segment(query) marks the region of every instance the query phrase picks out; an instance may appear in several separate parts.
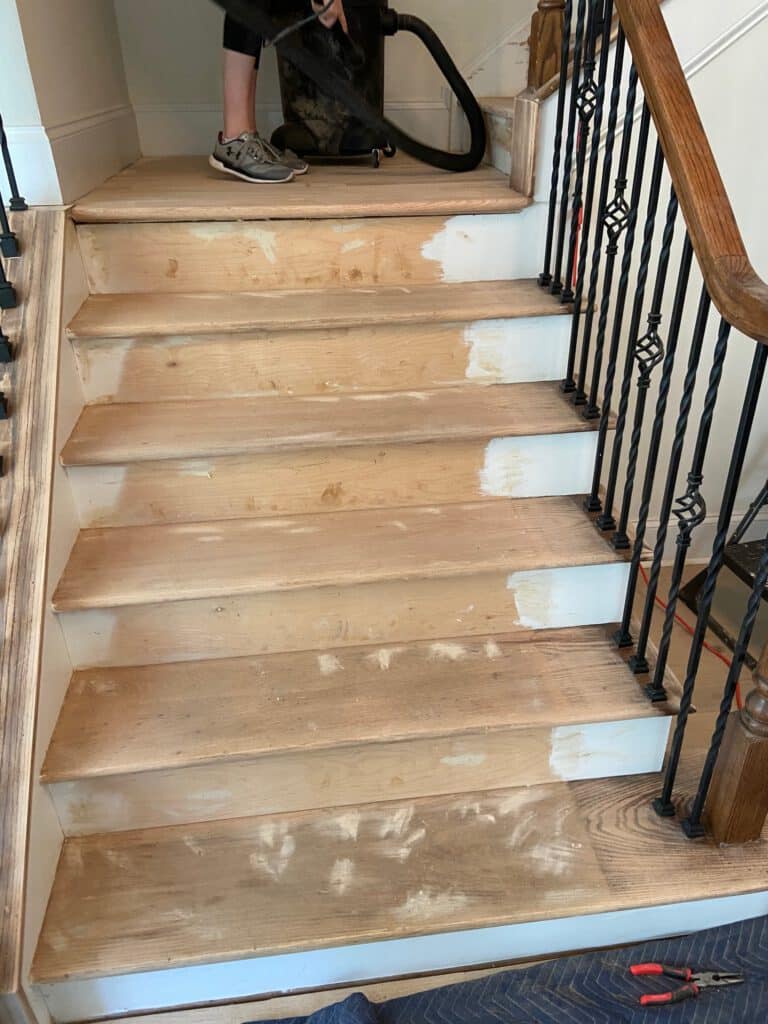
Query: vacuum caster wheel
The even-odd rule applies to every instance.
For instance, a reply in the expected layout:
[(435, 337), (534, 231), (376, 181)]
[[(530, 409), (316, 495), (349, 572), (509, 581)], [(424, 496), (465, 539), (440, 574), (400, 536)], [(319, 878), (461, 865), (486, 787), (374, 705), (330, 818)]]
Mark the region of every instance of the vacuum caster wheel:
[(384, 156), (388, 158), (393, 158), (397, 152), (397, 148), (391, 144), (387, 144), (383, 150)]
[(373, 149), (371, 153), (371, 159), (372, 165), (374, 169), (378, 169), (380, 167), (381, 159), (381, 150), (377, 149)]

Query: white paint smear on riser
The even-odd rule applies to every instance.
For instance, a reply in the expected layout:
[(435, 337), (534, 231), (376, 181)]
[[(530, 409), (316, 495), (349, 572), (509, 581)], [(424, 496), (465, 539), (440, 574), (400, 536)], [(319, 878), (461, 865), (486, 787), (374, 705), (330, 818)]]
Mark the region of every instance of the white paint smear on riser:
[(507, 579), (507, 587), (514, 595), (517, 611), (516, 625), (534, 630), (610, 623), (620, 621), (628, 581), (629, 565), (625, 563), (613, 563), (605, 565), (579, 566), (554, 569), (523, 571), (510, 574)]
[(421, 247), (424, 260), (439, 263), (441, 280), (448, 283), (510, 280), (535, 277), (539, 273), (540, 253), (539, 239), (543, 229), (542, 205), (536, 204), (521, 212), (512, 214), (480, 214), (456, 216), (447, 220), (443, 228)]
[(464, 339), (469, 349), (466, 375), (468, 379), (485, 383), (521, 383), (560, 380), (565, 375), (571, 331), (571, 318), (566, 316), (544, 316), (478, 321), (468, 324), (464, 330)]
[(597, 432), (581, 432), (570, 434), (555, 434), (521, 437), (496, 438), (486, 446), (484, 465), (480, 475), (480, 491), (487, 496), (524, 498), (579, 494), (589, 491), (596, 452)]

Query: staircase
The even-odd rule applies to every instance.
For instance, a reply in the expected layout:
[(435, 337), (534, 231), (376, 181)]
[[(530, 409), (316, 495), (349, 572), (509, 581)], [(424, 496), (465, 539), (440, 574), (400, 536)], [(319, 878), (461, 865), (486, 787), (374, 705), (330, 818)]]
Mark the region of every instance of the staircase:
[[(665, 902), (638, 871), (637, 859), (663, 827), (642, 804), (646, 774), (661, 768), (672, 708), (650, 704), (606, 634), (621, 612), (627, 563), (593, 527), (578, 496), (589, 489), (596, 431), (559, 393), (571, 319), (531, 280), (539, 258), (540, 215), (490, 167), (459, 181), (399, 160), (382, 172), (322, 170), (268, 198), (211, 177), (195, 161), (144, 161), (81, 202), (73, 211), (91, 294), (68, 328), (88, 402), (61, 453), (82, 526), (53, 598), (75, 670), (42, 772), (67, 837), (34, 964), (33, 974), (57, 1020), (221, 1000), (565, 949), (611, 937), (610, 926), (582, 941), (585, 916)], [(699, 855), (667, 835), (669, 866), (689, 899), (705, 899), (712, 881), (689, 869)]]

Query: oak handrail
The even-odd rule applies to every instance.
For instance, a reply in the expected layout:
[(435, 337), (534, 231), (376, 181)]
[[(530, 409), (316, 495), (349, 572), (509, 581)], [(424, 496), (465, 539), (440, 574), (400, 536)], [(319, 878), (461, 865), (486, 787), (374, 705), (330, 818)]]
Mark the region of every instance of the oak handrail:
[(737, 329), (757, 341), (768, 345), (768, 285), (759, 276), (751, 264), (725, 187), (676, 50), (657, 0), (615, 0), (616, 9), (638, 72), (700, 267), (711, 298), (721, 315)]

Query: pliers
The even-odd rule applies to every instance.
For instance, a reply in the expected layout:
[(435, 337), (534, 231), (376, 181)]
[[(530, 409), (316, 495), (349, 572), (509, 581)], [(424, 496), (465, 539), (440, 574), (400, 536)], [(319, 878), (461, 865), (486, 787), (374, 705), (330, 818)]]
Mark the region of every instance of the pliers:
[(703, 988), (728, 986), (742, 983), (746, 980), (742, 974), (709, 972), (696, 973), (689, 968), (677, 968), (658, 963), (633, 964), (630, 969), (633, 976), (664, 976), (681, 980), (686, 983), (676, 990), (657, 994), (647, 994), (640, 997), (640, 1005), (645, 1006), (666, 1005), (683, 1001), (689, 998), (697, 998)]

